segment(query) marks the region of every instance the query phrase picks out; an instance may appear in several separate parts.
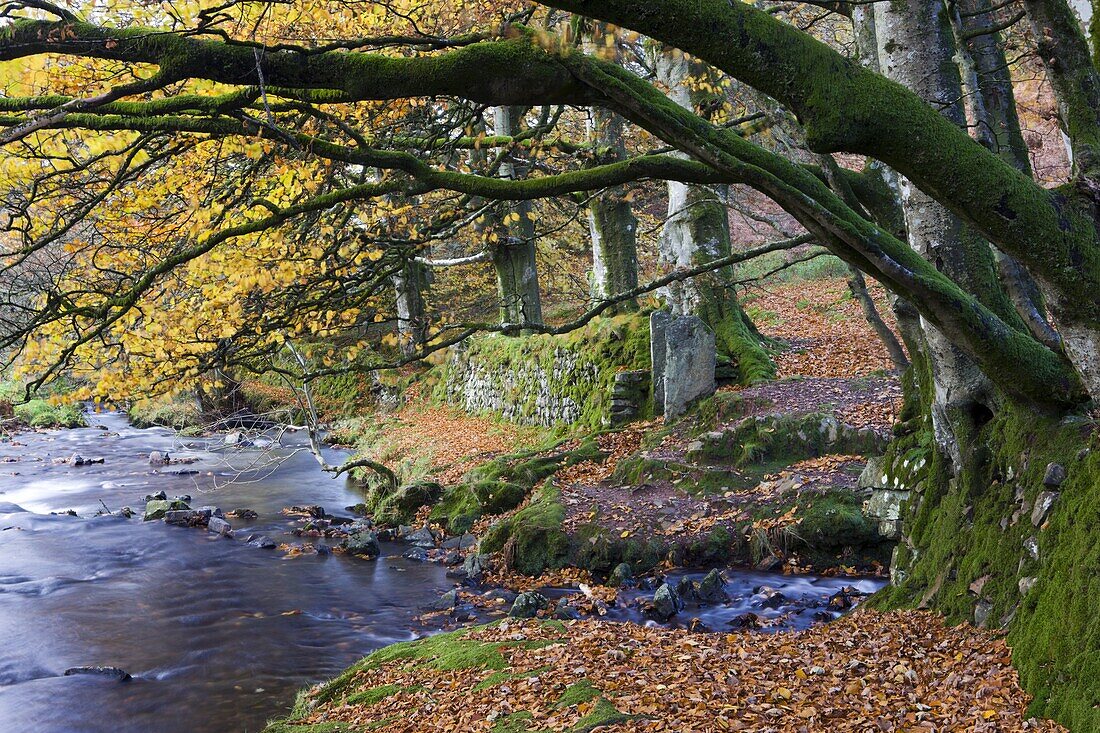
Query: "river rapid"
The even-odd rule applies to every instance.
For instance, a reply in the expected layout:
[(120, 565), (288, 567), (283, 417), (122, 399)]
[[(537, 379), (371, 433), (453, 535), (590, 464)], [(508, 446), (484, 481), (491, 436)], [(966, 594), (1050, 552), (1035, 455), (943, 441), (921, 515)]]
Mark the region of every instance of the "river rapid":
[[(352, 483), (321, 473), (300, 436), (284, 436), (284, 447), (270, 451), (224, 451), (220, 439), (184, 439), (165, 429), (133, 429), (120, 413), (89, 415), (90, 428), (24, 434), (0, 444), (0, 732), (32, 730), (38, 733), (231, 733), (259, 731), (267, 720), (288, 710), (298, 689), (332, 676), (374, 648), (432, 632), (415, 618), (453, 584), (442, 565), (403, 559), (404, 546), (385, 544), (379, 561), (309, 554), (292, 558), (207, 532), (140, 520), (145, 494), (192, 495), (192, 507), (250, 508), (260, 515), (253, 521), (231, 520), (239, 535), (264, 534), (281, 543), (300, 541), (289, 532), (297, 523), (280, 512), (291, 505), (322, 505), (333, 514), (362, 500)], [(696, 613), (713, 629), (753, 607), (752, 588), (764, 583), (780, 590), (788, 597), (818, 604), (846, 584), (871, 593), (880, 582), (729, 572), (731, 603)], [(128, 683), (96, 675), (63, 675), (68, 667), (117, 666), (134, 676)], [(196, 462), (155, 468), (148, 461), (151, 450)], [(813, 607), (790, 613), (792, 627), (809, 625)], [(95, 513), (125, 506), (138, 511), (133, 520)], [(54, 462), (76, 454), (105, 462), (83, 466)], [(641, 620), (637, 614), (618, 609), (613, 618)], [(333, 450), (327, 460), (338, 464), (343, 456)]]

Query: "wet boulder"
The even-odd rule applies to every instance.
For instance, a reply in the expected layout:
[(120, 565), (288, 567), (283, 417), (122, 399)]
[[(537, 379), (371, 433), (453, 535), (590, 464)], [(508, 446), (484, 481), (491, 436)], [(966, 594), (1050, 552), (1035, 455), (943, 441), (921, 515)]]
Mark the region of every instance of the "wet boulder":
[(518, 595), (512, 605), (509, 615), (515, 618), (534, 618), (540, 611), (550, 608), (550, 601), (543, 595), (534, 591), (526, 591)]
[(154, 450), (150, 452), (148, 460), (151, 466), (163, 466), (170, 463), (170, 457), (168, 453)]
[(165, 499), (156, 499), (147, 501), (143, 521), (150, 521), (164, 519), (169, 511), (176, 511), (185, 510), (189, 509), (188, 505), (184, 502), (178, 499), (169, 501)]
[(420, 529), (406, 533), (402, 538), (404, 542), (419, 547), (426, 548), (435, 548), (436, 544), (436, 540), (430, 528), (426, 526)]
[(684, 608), (684, 604), (682, 599), (676, 589), (667, 583), (663, 583), (657, 590), (654, 595), (652, 602), (652, 615), (659, 620), (666, 621), (670, 619)]
[(345, 551), (349, 554), (370, 559), (377, 558), (381, 553), (381, 548), (375, 533), (368, 529), (361, 529), (349, 533), (341, 544)]
[(631, 584), (633, 580), (633, 574), (631, 566), (624, 562), (616, 566), (612, 571), (608, 578), (607, 585), (611, 587), (619, 587)]
[(164, 518), (165, 523), (177, 526), (193, 527), (206, 526), (213, 515), (209, 509), (191, 509), (171, 510), (166, 512)]
[(729, 597), (724, 589), (725, 585), (725, 581), (720, 572), (716, 569), (712, 569), (699, 583), (696, 589), (697, 598), (702, 602), (707, 603), (718, 603), (726, 601)]
[(226, 517), (228, 518), (244, 520), (254, 520), (258, 518), (258, 513), (251, 509), (243, 508), (236, 508), (226, 513)]
[(466, 558), (463, 565), (463, 569), (470, 580), (476, 580), (480, 578), (489, 567), (489, 556), (484, 554), (470, 553)]
[(208, 519), (207, 529), (211, 532), (224, 536), (229, 536), (232, 531), (232, 527), (230, 523), (221, 517), (214, 516)]

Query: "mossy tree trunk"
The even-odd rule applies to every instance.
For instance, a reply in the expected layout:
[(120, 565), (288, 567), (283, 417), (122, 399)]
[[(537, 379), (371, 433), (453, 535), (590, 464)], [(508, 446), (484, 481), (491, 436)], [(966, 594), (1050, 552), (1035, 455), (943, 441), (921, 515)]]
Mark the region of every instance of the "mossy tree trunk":
[[(536, 254), (536, 238), (533, 206), (530, 201), (518, 201), (502, 219), (495, 240), (489, 244), (497, 279), (501, 322), (511, 324), (542, 324), (542, 314)], [(521, 130), (524, 107), (499, 106), (493, 109), (495, 134), (513, 136)], [(528, 168), (517, 149), (507, 152), (499, 170), (502, 178), (517, 180), (524, 178)]]
[[(666, 300), (674, 313), (698, 315), (715, 331), (717, 349), (736, 363), (741, 382), (751, 383), (772, 378), (775, 373), (775, 367), (756, 328), (740, 305), (735, 288), (733, 268), (722, 268), (712, 273), (673, 284), (666, 290)], [(725, 186), (707, 186), (669, 181), (668, 186), (668, 212), (660, 243), (660, 261), (675, 268), (691, 267), (727, 256), (732, 250), (727, 203), (729, 189)], [(695, 111), (707, 108), (715, 101), (716, 74), (708, 66), (670, 49), (656, 49), (656, 74), (668, 90), (669, 97), (681, 107)]]
[[(626, 186), (617, 186), (605, 190), (593, 197), (588, 207), (588, 218), (592, 249), (593, 266), (590, 296), (597, 301), (631, 290), (638, 285), (637, 222)], [(600, 165), (625, 160), (627, 156), (624, 135), (625, 120), (621, 116), (601, 107), (589, 109), (588, 122), (589, 134), (593, 147), (593, 164)], [(590, 52), (609, 32), (604, 24), (595, 24), (588, 44)], [(630, 299), (608, 309), (611, 314), (637, 310), (637, 300)], [(617, 47), (614, 52), (615, 61), (620, 62)]]
[(430, 281), (430, 273), (427, 266), (411, 258), (404, 266), (400, 272), (393, 275), (398, 323), (399, 344), (402, 354), (406, 357), (412, 357), (427, 340), (428, 324), (424, 296)]

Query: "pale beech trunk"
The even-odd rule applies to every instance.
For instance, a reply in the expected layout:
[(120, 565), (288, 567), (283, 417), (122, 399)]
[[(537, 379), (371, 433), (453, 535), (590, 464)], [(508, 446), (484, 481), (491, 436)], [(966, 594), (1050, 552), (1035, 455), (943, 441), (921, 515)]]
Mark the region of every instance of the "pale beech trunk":
[[(542, 324), (542, 315), (536, 257), (535, 229), (532, 205), (528, 200), (513, 204), (509, 221), (501, 227), (503, 235), (491, 244), (491, 254), (497, 277), (502, 323), (519, 324)], [(521, 128), (522, 108), (497, 106), (494, 110), (494, 132), (498, 135), (515, 135)], [(526, 177), (525, 167), (513, 152), (500, 166), (500, 174), (502, 178), (519, 179)]]
[[(965, 124), (960, 73), (953, 60), (954, 51), (951, 26), (942, 0), (900, 0), (875, 5), (875, 30), (880, 68), (883, 74), (911, 89), (958, 126)], [(992, 283), (974, 268), (991, 268), (992, 257), (987, 244), (968, 234), (957, 217), (902, 176), (899, 183), (909, 244), (925, 258), (967, 290), (980, 298)], [(937, 443), (958, 469), (964, 464), (960, 440), (965, 442), (976, 406), (992, 407), (994, 396), (992, 385), (975, 363), (933, 326), (925, 321), (923, 331), (933, 379), (932, 412), (933, 426)]]

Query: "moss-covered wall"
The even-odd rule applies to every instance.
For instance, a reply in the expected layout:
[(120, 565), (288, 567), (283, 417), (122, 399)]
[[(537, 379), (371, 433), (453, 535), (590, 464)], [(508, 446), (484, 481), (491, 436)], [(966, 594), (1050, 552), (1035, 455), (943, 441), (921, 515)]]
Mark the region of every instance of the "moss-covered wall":
[[(1037, 415), (1025, 408), (1006, 406), (981, 429), (973, 445), (965, 447), (969, 464), (957, 478), (951, 477), (949, 463), (933, 448), (926, 428), (896, 440), (887, 456), (887, 484), (911, 491), (893, 571), (894, 584), (873, 601), (881, 607), (920, 606), (942, 611), (951, 622), (967, 621), (1008, 631), (1008, 641), (1025, 687), (1035, 696), (1032, 713), (1057, 719), (1075, 731), (1100, 731), (1100, 456), (1096, 452), (1095, 421), (1078, 416), (1056, 417)], [(1064, 481), (1059, 483), (1060, 467), (1065, 469)]]
[[(583, 329), (562, 336), (540, 335), (517, 337), (493, 335), (471, 339), (449, 356), (436, 389), (436, 397), (473, 413), (491, 413), (521, 424), (543, 425), (576, 424), (592, 427), (606, 426), (611, 419), (613, 387), (617, 374), (626, 371), (650, 369), (648, 316), (629, 314), (608, 318), (596, 319)], [(652, 415), (652, 405), (641, 404), (638, 417)]]

